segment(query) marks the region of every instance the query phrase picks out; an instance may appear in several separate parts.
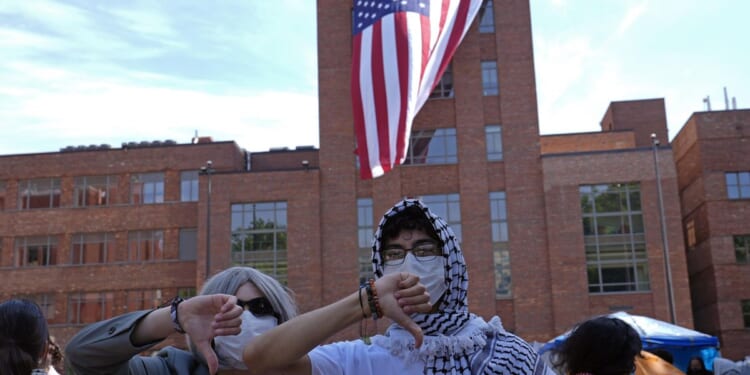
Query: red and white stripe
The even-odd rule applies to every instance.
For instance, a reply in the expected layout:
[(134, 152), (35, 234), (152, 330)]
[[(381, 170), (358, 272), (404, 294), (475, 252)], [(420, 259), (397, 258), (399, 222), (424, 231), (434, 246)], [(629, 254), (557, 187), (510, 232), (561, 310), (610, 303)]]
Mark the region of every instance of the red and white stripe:
[(482, 0), (430, 0), (430, 16), (426, 17), (414, 12), (398, 12), (387, 15), (355, 36), (353, 41), (352, 78), (351, 84), (353, 112), (361, 179), (369, 179), (383, 175), (404, 161), (408, 147), (408, 141), (413, 119), (426, 101), (445, 70), (481, 6)]

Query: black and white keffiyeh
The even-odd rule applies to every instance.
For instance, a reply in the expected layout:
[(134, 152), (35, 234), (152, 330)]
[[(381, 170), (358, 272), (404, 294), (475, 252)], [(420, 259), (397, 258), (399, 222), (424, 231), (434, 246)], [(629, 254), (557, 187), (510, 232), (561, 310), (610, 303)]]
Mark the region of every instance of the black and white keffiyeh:
[(546, 367), (537, 354), (526, 342), (503, 329), (499, 317), (494, 317), (489, 323), (469, 312), (467, 295), (468, 289), (468, 275), (465, 262), (458, 242), (453, 231), (443, 219), (433, 213), (421, 201), (413, 199), (404, 199), (388, 211), (381, 220), (375, 234), (372, 257), (374, 275), (379, 278), (384, 274), (384, 265), (380, 255), (383, 228), (389, 219), (411, 206), (420, 207), (443, 243), (443, 255), (446, 259), (445, 280), (447, 289), (436, 314), (415, 314), (410, 317), (422, 328), (425, 338), (424, 343), (418, 351), (414, 349), (413, 338), (402, 333), (406, 330), (395, 324), (389, 327), (385, 337), (372, 341), (378, 345), (384, 346), (396, 355), (409, 356), (406, 352), (410, 352), (426, 362), (424, 374), (496, 374), (519, 375), (539, 375), (546, 372)]

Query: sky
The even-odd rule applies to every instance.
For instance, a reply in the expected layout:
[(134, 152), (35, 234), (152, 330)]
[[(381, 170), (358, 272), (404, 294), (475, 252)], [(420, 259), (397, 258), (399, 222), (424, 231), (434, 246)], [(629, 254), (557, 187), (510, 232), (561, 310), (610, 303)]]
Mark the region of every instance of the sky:
[[(119, 148), (123, 142), (165, 140), (188, 143), (196, 133), (220, 141), (233, 140), (249, 151), (264, 151), (273, 147), (318, 146), (318, 119), (315, 2), (311, 0), (119, 1), (63, 0), (1, 0), (0, 11), (0, 154), (19, 154), (56, 151), (70, 145), (108, 144)], [(750, 1), (734, 0), (530, 0), (540, 126), (541, 134), (596, 131), (610, 101), (665, 97), (670, 139), (677, 133), (691, 113), (707, 109), (703, 99), (709, 95), (712, 110), (725, 110), (724, 86), (739, 108), (750, 108)]]

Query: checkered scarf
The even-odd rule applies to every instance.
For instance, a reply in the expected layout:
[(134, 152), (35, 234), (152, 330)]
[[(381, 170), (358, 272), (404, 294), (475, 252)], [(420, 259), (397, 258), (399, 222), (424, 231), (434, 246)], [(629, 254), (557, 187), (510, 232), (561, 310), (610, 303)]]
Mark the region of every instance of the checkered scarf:
[[(485, 374), (530, 375), (543, 372), (545, 367), (534, 350), (526, 342), (504, 330), (497, 317), (487, 323), (469, 312), (467, 296), (468, 286), (468, 275), (465, 262), (458, 242), (452, 230), (444, 220), (433, 213), (420, 200), (404, 199), (387, 212), (380, 222), (374, 238), (372, 258), (374, 274), (379, 278), (384, 274), (384, 265), (379, 252), (383, 238), (382, 231), (385, 224), (389, 219), (410, 206), (416, 206), (420, 208), (431, 223), (443, 244), (443, 256), (447, 259), (445, 272), (446, 292), (441, 301), (437, 313), (431, 314), (415, 314), (410, 317), (422, 328), (425, 337), (424, 345), (420, 350), (419, 356), (426, 362), (424, 374)], [(391, 351), (410, 350), (413, 346), (390, 342)], [(468, 329), (469, 333), (456, 334), (469, 325), (476, 326), (480, 324), (480, 329)], [(389, 333), (393, 330), (404, 330), (395, 324), (388, 328)]]

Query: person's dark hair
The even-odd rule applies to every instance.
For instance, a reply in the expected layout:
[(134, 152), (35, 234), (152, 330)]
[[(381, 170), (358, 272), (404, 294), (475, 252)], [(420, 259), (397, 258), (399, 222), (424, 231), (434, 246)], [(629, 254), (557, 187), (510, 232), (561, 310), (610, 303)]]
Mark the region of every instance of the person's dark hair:
[(387, 241), (396, 238), (402, 230), (418, 230), (422, 231), (440, 244), (442, 243), (432, 224), (420, 207), (415, 206), (411, 206), (398, 213), (388, 219), (383, 226), (382, 233), (382, 241)]
[[(693, 356), (688, 363), (686, 374), (689, 375), (702, 375), (711, 374), (711, 371), (707, 370), (704, 360), (699, 356)], [(691, 366), (693, 361), (697, 361), (700, 365), (701, 369), (692, 369)]]
[(673, 364), (674, 359), (672, 353), (664, 349), (651, 349), (653, 350), (649, 350), (649, 352), (659, 357), (665, 361), (671, 364)]
[(22, 299), (12, 299), (0, 304), (0, 374), (31, 374), (32, 370), (39, 367), (40, 363), (47, 349), (49, 335), (46, 321), (41, 310), (37, 304), (31, 301)]
[(634, 369), (635, 356), (640, 354), (642, 346), (641, 339), (635, 330), (622, 320), (608, 317), (598, 317), (584, 322), (578, 326), (574, 330), (560, 346), (554, 350), (553, 364), (559, 368), (561, 373), (574, 375), (581, 373), (588, 373), (596, 375), (623, 375), (631, 373)]

